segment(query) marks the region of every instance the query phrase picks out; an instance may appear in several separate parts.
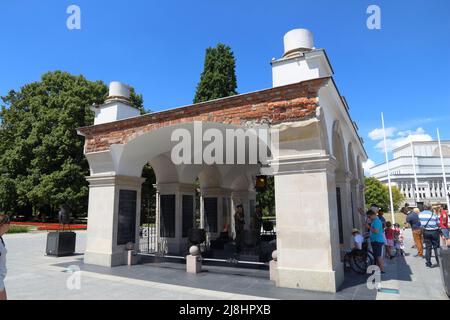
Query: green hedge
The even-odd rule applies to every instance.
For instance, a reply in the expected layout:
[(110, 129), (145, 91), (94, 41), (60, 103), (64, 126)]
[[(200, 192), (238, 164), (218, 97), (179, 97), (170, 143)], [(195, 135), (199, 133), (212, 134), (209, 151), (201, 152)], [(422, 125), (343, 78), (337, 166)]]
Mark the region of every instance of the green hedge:
[(8, 232), (6, 232), (11, 234), (16, 233), (26, 233), (30, 231), (30, 228), (26, 226), (23, 226), (11, 225)]

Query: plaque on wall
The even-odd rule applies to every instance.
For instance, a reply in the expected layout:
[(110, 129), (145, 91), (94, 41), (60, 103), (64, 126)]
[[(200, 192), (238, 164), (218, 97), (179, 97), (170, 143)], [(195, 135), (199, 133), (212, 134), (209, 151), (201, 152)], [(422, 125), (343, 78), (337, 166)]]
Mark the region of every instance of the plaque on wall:
[(183, 195), (182, 198), (182, 237), (187, 237), (188, 235), (189, 230), (193, 228), (194, 212), (194, 197), (191, 195)]
[(174, 238), (175, 236), (175, 195), (160, 195), (160, 237)]
[(217, 231), (218, 216), (217, 205), (218, 203), (217, 198), (213, 197), (209, 197), (211, 198), (204, 198), (204, 209), (205, 225), (206, 231), (214, 233), (218, 232)]
[(136, 229), (136, 207), (137, 191), (129, 190), (119, 190), (119, 201), (118, 222), (117, 245), (123, 245), (129, 242), (135, 243)]

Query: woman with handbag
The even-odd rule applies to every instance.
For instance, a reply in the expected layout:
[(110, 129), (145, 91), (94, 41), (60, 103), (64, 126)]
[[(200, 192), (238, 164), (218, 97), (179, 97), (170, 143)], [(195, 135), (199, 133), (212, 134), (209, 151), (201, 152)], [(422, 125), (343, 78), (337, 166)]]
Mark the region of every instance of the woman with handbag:
[(0, 216), (0, 300), (6, 300), (7, 298), (6, 291), (4, 283), (4, 280), (6, 276), (7, 271), (6, 266), (6, 256), (7, 252), (4, 241), (2, 237), (4, 234), (8, 232), (10, 225), (10, 221), (9, 216), (2, 214)]

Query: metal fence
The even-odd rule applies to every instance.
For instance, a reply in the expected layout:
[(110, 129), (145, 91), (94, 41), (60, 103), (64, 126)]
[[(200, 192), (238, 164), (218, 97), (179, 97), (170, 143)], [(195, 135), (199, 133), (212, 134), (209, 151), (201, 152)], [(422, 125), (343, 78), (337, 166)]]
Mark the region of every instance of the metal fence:
[(167, 247), (158, 237), (156, 226), (153, 224), (141, 226), (140, 231), (140, 243), (139, 247), (141, 253), (146, 253), (155, 254), (159, 253), (163, 254), (167, 252), (166, 247)]

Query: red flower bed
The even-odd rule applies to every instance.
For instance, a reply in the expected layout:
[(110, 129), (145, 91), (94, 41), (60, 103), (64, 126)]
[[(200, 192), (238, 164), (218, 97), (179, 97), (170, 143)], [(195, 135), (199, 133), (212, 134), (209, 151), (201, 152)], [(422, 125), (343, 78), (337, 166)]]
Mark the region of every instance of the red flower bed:
[[(38, 230), (62, 230), (63, 228), (62, 224), (56, 223), (50, 223), (30, 222), (11, 222), (12, 225), (20, 225), (33, 226), (37, 227)], [(86, 230), (88, 225), (84, 224), (73, 224), (67, 225), (68, 224), (64, 225), (64, 230), (69, 230), (67, 229), (74, 230)]]

